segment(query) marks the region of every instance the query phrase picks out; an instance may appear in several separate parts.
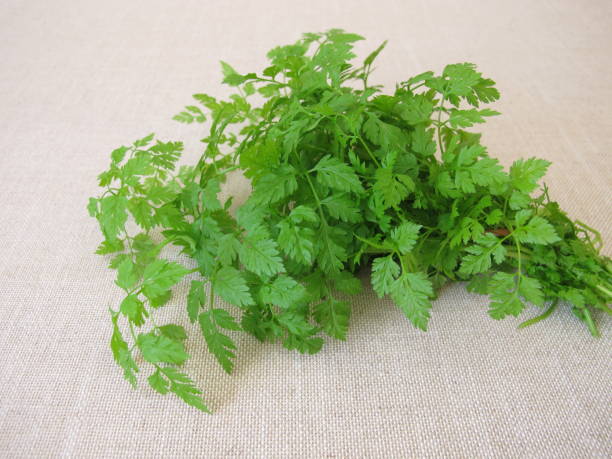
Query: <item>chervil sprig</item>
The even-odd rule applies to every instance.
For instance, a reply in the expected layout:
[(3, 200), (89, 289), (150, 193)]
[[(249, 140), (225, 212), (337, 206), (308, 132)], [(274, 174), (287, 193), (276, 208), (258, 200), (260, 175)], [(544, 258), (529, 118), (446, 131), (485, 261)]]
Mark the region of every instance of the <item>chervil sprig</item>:
[[(372, 84), (373, 63), (386, 44), (379, 45), (363, 62), (357, 62), (352, 45), (363, 37), (336, 29), (323, 33), (308, 33), (292, 45), (276, 47), (268, 53), (269, 65), (259, 73), (242, 73), (222, 61), (223, 82), (236, 90), (226, 101), (201, 93), (173, 119), (206, 126), (201, 157), (195, 165), (175, 168), (184, 147), (181, 142), (162, 142), (151, 135), (113, 151), (109, 168), (99, 176), (100, 196), (89, 199), (88, 212), (98, 220), (104, 238), (96, 253), (112, 256), (109, 266), (117, 271), (116, 285), (124, 291), (124, 297), (111, 311), (111, 350), (126, 379), (136, 387), (138, 373), (146, 371), (148, 384), (161, 395), (171, 392), (199, 410), (208, 411), (198, 387), (180, 368), (189, 357), (185, 345), (187, 330), (178, 324), (158, 324), (155, 311), (162, 307), (182, 307), (188, 320), (200, 329), (209, 352), (229, 374), (236, 364), (235, 332), (247, 332), (262, 341), (280, 341), (286, 348), (305, 353), (318, 353), (326, 336), (344, 341), (350, 328), (351, 296), (362, 291), (362, 270), (371, 271), (371, 286), (379, 297), (389, 296), (415, 327), (426, 331), (431, 317), (432, 303), (442, 285), (451, 281), (468, 281), (468, 289), (490, 296), (489, 314), (495, 319), (519, 315), (528, 303), (547, 308), (542, 315), (522, 323), (521, 328), (547, 318), (558, 305), (567, 305), (595, 336), (599, 335), (593, 311), (611, 312), (612, 270), (610, 260), (601, 254), (601, 235), (586, 224), (571, 220), (538, 184), (551, 163), (538, 158), (517, 159), (507, 171), (488, 152), (479, 135), (468, 129), (499, 113), (485, 106), (501, 97), (492, 80), (482, 76), (473, 63), (448, 64), (439, 76), (429, 70), (399, 83), (391, 94)], [(221, 199), (221, 189), (229, 173), (239, 171), (252, 182), (252, 194), (232, 213), (232, 199)], [(161, 256), (162, 248), (187, 255), (190, 267)], [(186, 298), (172, 298), (172, 289), (178, 282), (190, 282)]]

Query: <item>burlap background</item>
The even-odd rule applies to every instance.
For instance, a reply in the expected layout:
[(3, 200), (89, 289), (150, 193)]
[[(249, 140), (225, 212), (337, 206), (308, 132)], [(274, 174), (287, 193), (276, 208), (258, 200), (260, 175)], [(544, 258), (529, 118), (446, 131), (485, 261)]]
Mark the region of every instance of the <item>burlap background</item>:
[[(385, 38), (390, 42), (374, 79), (386, 85), (428, 69), (439, 70), (448, 62), (472, 61), (498, 82), (504, 99), (496, 106), (504, 113), (484, 127), (486, 144), (506, 165), (519, 156), (538, 155), (554, 162), (547, 180), (553, 194), (573, 215), (601, 229), (607, 242), (611, 241), (609, 154), (612, 128), (612, 3), (608, 1), (561, 2), (313, 1), (4, 1), (0, 13), (0, 457), (294, 457), (298, 458), (381, 457), (608, 457), (612, 456), (610, 319), (599, 317), (604, 337), (598, 341), (563, 307), (544, 323), (518, 332), (514, 320), (492, 321), (485, 313), (487, 299), (466, 293), (460, 285), (447, 287), (435, 305), (429, 333), (417, 332), (388, 301), (378, 301), (369, 289), (354, 300), (354, 317), (347, 343), (330, 342), (319, 356), (303, 356), (244, 337), (239, 340), (239, 359), (234, 376), (225, 375), (196, 337), (188, 342), (193, 357), (187, 368), (204, 390), (215, 416), (202, 415), (171, 396), (162, 397), (145, 388), (135, 392), (123, 381), (107, 347), (110, 331), (107, 309), (121, 299), (105, 260), (91, 254), (99, 240), (97, 224), (85, 214), (86, 197), (96, 193), (95, 175), (106, 166), (111, 149), (154, 131), (164, 138), (184, 139), (188, 146), (187, 162), (197, 157), (201, 129), (172, 122), (169, 118), (197, 92), (222, 93), (217, 61), (224, 58), (241, 71), (262, 69), (268, 48), (295, 40), (301, 32), (339, 27), (365, 35), (369, 40), (357, 48), (362, 56)], [(184, 323), (184, 303), (177, 300), (164, 313), (167, 319)], [(244, 185), (236, 184), (232, 191), (244, 194)]]

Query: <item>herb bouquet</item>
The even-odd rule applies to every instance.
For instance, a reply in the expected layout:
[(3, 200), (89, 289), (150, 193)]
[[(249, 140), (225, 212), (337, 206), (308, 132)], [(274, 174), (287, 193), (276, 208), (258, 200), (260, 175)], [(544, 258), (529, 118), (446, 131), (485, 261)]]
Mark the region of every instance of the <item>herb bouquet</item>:
[[(179, 367), (189, 358), (184, 346), (186, 330), (177, 324), (157, 324), (154, 312), (170, 302), (171, 287), (193, 272), (188, 297), (173, 303), (185, 304), (189, 321), (198, 323), (209, 350), (228, 373), (233, 370), (236, 347), (227, 331), (244, 331), (263, 341), (280, 341), (287, 348), (314, 354), (324, 345), (323, 335), (345, 340), (352, 310), (346, 295), (357, 294), (363, 285), (355, 273), (364, 267), (371, 270), (371, 284), (378, 297), (388, 295), (414, 326), (426, 331), (435, 292), (448, 281), (469, 281), (467, 289), (490, 296), (489, 315), (495, 319), (519, 315), (528, 302), (547, 308), (543, 314), (522, 324), (527, 325), (547, 317), (560, 303), (567, 304), (593, 335), (598, 335), (593, 311), (611, 312), (607, 304), (612, 294), (611, 261), (599, 253), (602, 241), (595, 229), (569, 218), (538, 184), (550, 163), (538, 158), (517, 159), (507, 172), (481, 143), (481, 135), (465, 130), (498, 113), (482, 106), (500, 98), (492, 80), (482, 76), (471, 63), (447, 65), (440, 76), (428, 71), (399, 83), (390, 95), (369, 83), (374, 61), (385, 46), (384, 42), (359, 65), (354, 65), (353, 43), (363, 38), (337, 29), (320, 34), (306, 34), (295, 44), (275, 48), (268, 53), (270, 65), (260, 73), (241, 74), (222, 61), (223, 82), (236, 90), (226, 101), (202, 93), (174, 119), (186, 123), (208, 123), (202, 156), (196, 165), (175, 167), (183, 149), (182, 142), (164, 142), (149, 136), (112, 151), (110, 167), (98, 177), (103, 194), (89, 200), (88, 212), (99, 221), (104, 238), (96, 253), (113, 255), (109, 266), (117, 271), (116, 283), (126, 294), (117, 311), (111, 309), (113, 355), (129, 382), (136, 387), (136, 352), (149, 367), (148, 382), (160, 394), (173, 393), (194, 407), (207, 411), (201, 392)], [(252, 193), (234, 214), (230, 214), (231, 198), (222, 202), (218, 196), (229, 172), (239, 170), (252, 182)], [(193, 259), (193, 269), (158, 256), (165, 245), (173, 245)]]

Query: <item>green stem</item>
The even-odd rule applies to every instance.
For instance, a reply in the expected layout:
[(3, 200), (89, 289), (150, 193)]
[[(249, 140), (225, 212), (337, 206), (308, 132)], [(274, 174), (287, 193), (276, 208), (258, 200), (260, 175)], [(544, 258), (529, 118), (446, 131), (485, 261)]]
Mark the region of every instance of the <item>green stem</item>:
[(394, 251), (393, 254), (397, 256), (399, 258), (402, 272), (402, 275), (407, 272), (409, 272), (406, 268), (404, 261), (404, 258), (396, 251)]
[(136, 333), (135, 332), (134, 327), (131, 321), (128, 320), (129, 327), (131, 335), (134, 340), (134, 344), (136, 345), (137, 339)]
[(236, 165), (220, 171), (218, 171), (219, 176), (220, 175), (224, 175), (235, 170), (239, 169), (241, 167), (237, 165)]
[(607, 296), (612, 297), (612, 291), (611, 291), (605, 287), (601, 285), (596, 285), (595, 287), (606, 294)]
[(592, 335), (592, 336), (596, 337), (600, 337), (600, 334), (598, 329), (592, 318), (590, 313), (588, 309), (586, 307), (582, 309), (583, 315), (584, 313), (585, 320)]
[(438, 123), (436, 127), (438, 140), (439, 145), (441, 154), (444, 154), (444, 150), (441, 135), (441, 131), (440, 127), (441, 121), (441, 116), (445, 99), (445, 93), (442, 93), (442, 98), (440, 104), (438, 108), (438, 116), (437, 123)]
[(266, 82), (276, 84), (283, 87), (288, 85), (286, 83), (280, 82), (276, 80), (267, 78), (257, 77), (256, 78), (252, 80), (260, 82)]
[(327, 222), (323, 211), (321, 202), (314, 186), (307, 172), (304, 175), (307, 181), (315, 199), (322, 221), (322, 222), (326, 227), (329, 226)]
[(358, 135), (354, 136), (358, 138), (358, 139), (362, 144), (366, 150), (368, 154), (377, 167), (378, 168), (380, 168), (380, 164), (379, 163), (372, 152), (369, 148), (366, 143), (361, 136)]
[(354, 237), (363, 242), (369, 245), (378, 249), (386, 251), (383, 253), (389, 253), (390, 251), (389, 249), (381, 245), (376, 244), (366, 239), (362, 238), (359, 236), (353, 233)]
[(150, 312), (149, 313), (149, 318), (151, 321), (153, 325), (154, 329), (158, 329), (159, 327), (156, 323), (153, 317), (152, 311)]
[(523, 322), (517, 327), (520, 329), (525, 328), (536, 323), (541, 321), (549, 317), (556, 308), (559, 302), (559, 299), (555, 299), (549, 308), (542, 314), (538, 316)]
[(210, 289), (209, 300), (209, 310), (212, 310), (214, 305), (214, 298), (215, 298), (214, 294), (214, 290), (211, 285)]

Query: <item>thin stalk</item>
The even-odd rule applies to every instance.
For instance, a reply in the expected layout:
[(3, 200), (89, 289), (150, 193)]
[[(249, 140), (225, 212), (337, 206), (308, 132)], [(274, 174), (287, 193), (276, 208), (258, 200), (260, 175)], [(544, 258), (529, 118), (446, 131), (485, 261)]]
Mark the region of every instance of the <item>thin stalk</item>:
[(526, 321), (522, 322), (518, 327), (520, 329), (525, 328), (536, 323), (541, 321), (549, 317), (556, 308), (559, 302), (559, 299), (555, 299), (549, 308), (542, 314)]
[(597, 327), (592, 318), (589, 310), (586, 307), (582, 309), (583, 315), (584, 313), (585, 320), (592, 335), (592, 336), (596, 337), (600, 337), (600, 333)]
[(444, 150), (441, 135), (441, 131), (440, 127), (441, 123), (441, 116), (445, 99), (445, 95), (446, 94), (442, 93), (442, 97), (438, 111), (437, 126), (436, 126), (438, 141), (440, 149), (441, 154), (444, 154)]

